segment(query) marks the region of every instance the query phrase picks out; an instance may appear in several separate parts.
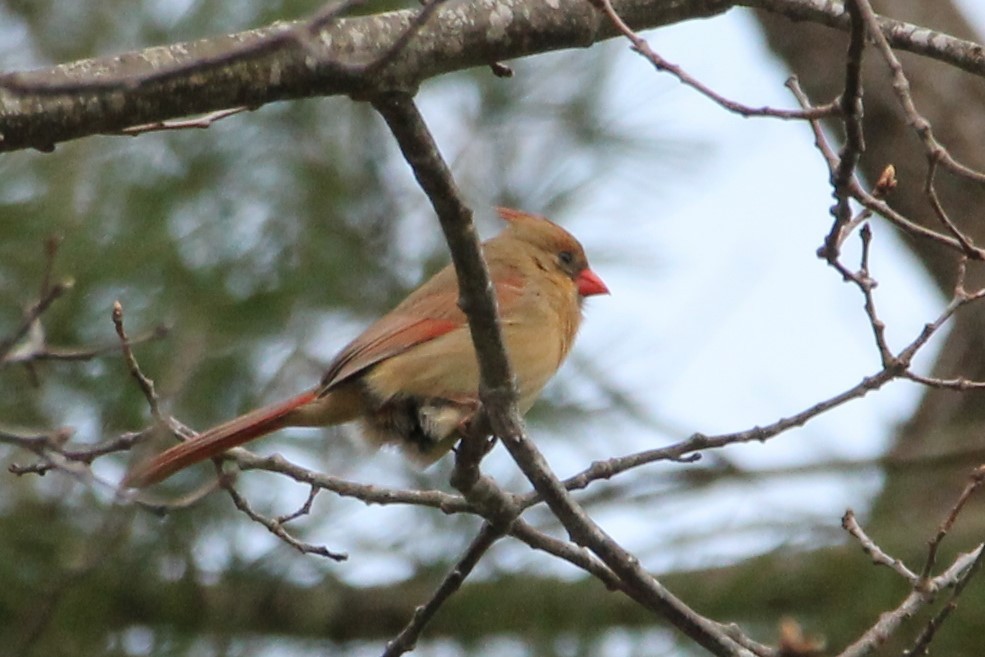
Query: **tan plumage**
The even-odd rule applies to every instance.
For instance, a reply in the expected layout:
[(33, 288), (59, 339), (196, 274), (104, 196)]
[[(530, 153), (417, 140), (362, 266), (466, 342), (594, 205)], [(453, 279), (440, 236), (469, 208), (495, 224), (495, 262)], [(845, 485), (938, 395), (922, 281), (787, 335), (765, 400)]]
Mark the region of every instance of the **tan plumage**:
[[(449, 264), (345, 347), (330, 364), (319, 386), (288, 400), (254, 411), (213, 428), (135, 468), (124, 481), (124, 486), (141, 487), (156, 483), (184, 467), (286, 426), (326, 426), (359, 420), (367, 437), (378, 444), (400, 444), (413, 459), (429, 464), (449, 450), (478, 405), (478, 365), (464, 313), (457, 307), (458, 291), (455, 271)], [(583, 249), (574, 237), (545, 218), (502, 208), (498, 212), (509, 223), (504, 231), (482, 245), (497, 299), (505, 345), (517, 382), (520, 413), (525, 413), (568, 354), (581, 321), (581, 304), (584, 297), (609, 291), (589, 267)]]

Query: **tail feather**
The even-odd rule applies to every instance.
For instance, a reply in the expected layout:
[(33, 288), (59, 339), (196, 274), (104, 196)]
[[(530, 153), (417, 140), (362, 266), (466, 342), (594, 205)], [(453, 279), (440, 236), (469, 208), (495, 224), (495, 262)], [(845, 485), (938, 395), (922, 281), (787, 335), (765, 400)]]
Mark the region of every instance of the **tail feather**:
[(159, 482), (185, 467), (216, 456), (230, 449), (289, 425), (292, 412), (317, 398), (317, 391), (311, 390), (282, 402), (258, 409), (212, 428), (187, 441), (175, 446), (139, 465), (125, 476), (122, 487), (142, 488)]

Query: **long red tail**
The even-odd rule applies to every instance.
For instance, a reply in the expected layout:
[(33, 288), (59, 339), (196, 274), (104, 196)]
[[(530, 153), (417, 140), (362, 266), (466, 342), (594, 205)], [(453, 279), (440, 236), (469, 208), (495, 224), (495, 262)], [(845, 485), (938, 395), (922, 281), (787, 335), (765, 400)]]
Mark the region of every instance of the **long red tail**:
[(214, 457), (232, 448), (289, 425), (287, 420), (292, 411), (316, 398), (318, 392), (311, 390), (287, 400), (255, 410), (212, 428), (187, 441), (175, 446), (137, 466), (125, 478), (121, 486), (133, 488), (142, 488), (159, 482), (180, 470), (206, 459)]

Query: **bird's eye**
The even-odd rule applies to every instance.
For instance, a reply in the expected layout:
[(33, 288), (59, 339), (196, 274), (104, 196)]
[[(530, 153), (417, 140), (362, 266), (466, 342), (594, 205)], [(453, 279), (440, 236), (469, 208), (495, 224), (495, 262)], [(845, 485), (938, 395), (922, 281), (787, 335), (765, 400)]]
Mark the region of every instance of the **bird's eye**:
[(562, 265), (569, 266), (574, 263), (574, 254), (570, 251), (561, 251), (558, 256), (559, 260)]

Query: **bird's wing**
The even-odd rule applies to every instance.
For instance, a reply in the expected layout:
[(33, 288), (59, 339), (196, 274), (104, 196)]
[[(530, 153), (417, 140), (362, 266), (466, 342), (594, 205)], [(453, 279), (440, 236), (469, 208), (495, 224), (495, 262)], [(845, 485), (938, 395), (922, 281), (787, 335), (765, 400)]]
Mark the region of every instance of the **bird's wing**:
[(362, 334), (343, 349), (330, 365), (322, 380), (322, 394), (379, 362), (403, 352), (416, 345), (436, 338), (449, 332), (462, 325), (461, 321), (448, 318), (411, 316), (391, 313), (385, 316), (371, 326)]
[[(447, 267), (410, 295), (399, 305), (370, 326), (339, 353), (329, 366), (321, 382), (321, 395), (379, 362), (402, 353), (419, 344), (433, 340), (467, 324), (467, 318), (458, 306), (458, 286), (452, 269)], [(501, 310), (510, 306), (514, 298), (520, 294), (520, 280), (510, 272), (502, 272), (500, 267), (490, 262), (494, 287)]]

